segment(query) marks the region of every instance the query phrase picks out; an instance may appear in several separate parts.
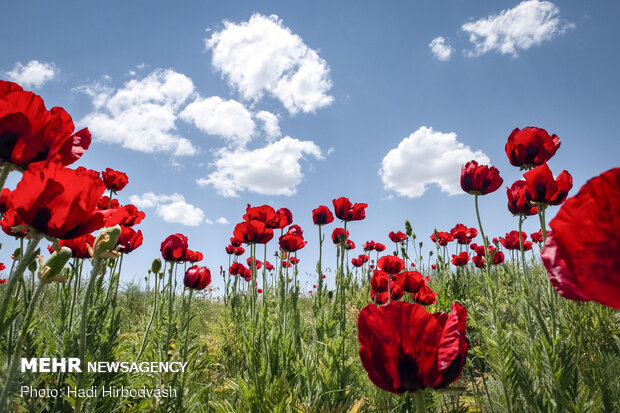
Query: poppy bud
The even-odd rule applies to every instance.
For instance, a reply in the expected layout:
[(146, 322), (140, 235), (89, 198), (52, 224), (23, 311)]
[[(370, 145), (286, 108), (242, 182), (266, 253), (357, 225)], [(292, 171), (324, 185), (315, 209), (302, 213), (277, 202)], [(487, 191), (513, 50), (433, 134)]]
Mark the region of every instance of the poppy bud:
[(159, 258), (155, 258), (152, 263), (151, 267), (151, 271), (154, 273), (159, 273), (160, 269), (161, 271), (162, 264), (160, 259)]
[(66, 278), (60, 274), (72, 255), (71, 249), (67, 247), (62, 247), (57, 251), (56, 251), (50, 256), (46, 262), (41, 264), (38, 275), (42, 282), (50, 282), (54, 281), (61, 282), (65, 282)]

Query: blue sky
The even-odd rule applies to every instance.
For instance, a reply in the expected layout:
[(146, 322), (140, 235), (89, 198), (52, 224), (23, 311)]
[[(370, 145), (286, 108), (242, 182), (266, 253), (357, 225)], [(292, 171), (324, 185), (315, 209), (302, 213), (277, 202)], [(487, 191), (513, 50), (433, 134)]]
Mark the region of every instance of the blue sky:
[[(135, 202), (148, 216), (140, 226), (146, 242), (125, 260), (124, 279), (140, 281), (165, 236), (179, 231), (189, 236), (190, 248), (203, 252), (217, 287), (219, 266), (228, 263), (224, 248), (247, 204), (289, 208), (310, 244), (301, 252), (301, 273), (313, 273), (317, 255), (317, 232), (311, 221), (311, 210), (340, 196), (369, 204), (366, 220), (349, 226), (359, 254), (362, 242), (371, 239), (388, 244), (387, 232), (402, 229), (407, 218), (428, 252), (432, 229), (449, 230), (457, 223), (476, 225), (472, 196), (458, 193), (458, 167), (465, 158), (487, 159), (500, 170), (506, 186), (522, 176), (503, 153), (506, 139), (515, 127), (538, 126), (558, 135), (563, 144), (549, 165), (556, 176), (564, 168), (574, 176), (573, 195), (586, 180), (618, 164), (620, 61), (615, 45), (620, 29), (615, 21), (620, 7), (614, 2), (546, 1), (453, 1), (437, 2), (297, 2), (283, 1), (187, 2), (139, 1), (123, 2), (12, 2), (3, 7), (7, 18), (0, 30), (4, 45), (0, 60), (0, 78), (12, 79), (41, 95), (48, 106), (62, 106), (71, 114), (78, 128), (89, 126), (95, 140), (78, 164), (100, 171), (108, 167), (128, 173), (131, 182), (119, 195), (121, 203)], [(505, 188), (481, 199), (486, 233), (498, 236), (516, 228), (517, 222), (507, 210)], [(526, 220), (525, 230), (537, 230), (537, 219)], [(326, 243), (328, 263), (335, 261), (334, 249)], [(6, 260), (11, 242), (6, 238), (1, 256)], [(19, 176), (12, 175), (6, 185), (13, 188)]]

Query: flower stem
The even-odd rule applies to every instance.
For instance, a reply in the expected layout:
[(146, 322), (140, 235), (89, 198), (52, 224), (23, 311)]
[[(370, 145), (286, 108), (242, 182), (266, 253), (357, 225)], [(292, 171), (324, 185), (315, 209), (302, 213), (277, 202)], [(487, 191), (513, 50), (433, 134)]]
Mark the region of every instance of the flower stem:
[(419, 413), (425, 413), (426, 411), (424, 392), (425, 391), (420, 389), (415, 392), (416, 404), (416, 412)]
[(8, 176), (12, 169), (10, 163), (9, 164), (8, 162), (3, 165), (1, 170), (0, 173), (0, 192), (4, 187), (4, 185)]
[(538, 208), (538, 214), (540, 222), (541, 227), (541, 231), (543, 239), (543, 245), (545, 242), (547, 237), (546, 224), (545, 217), (545, 213), (547, 206), (548, 205), (540, 205)]
[[(187, 323), (184, 341), (183, 356), (183, 365), (185, 365), (187, 359), (188, 345), (188, 340), (190, 327), (191, 315), (191, 302), (193, 293), (193, 289), (190, 288), (189, 291), (187, 307)], [(185, 387), (185, 381), (187, 372), (185, 370), (183, 373), (182, 385), (181, 385), (179, 401), (179, 409), (182, 409), (182, 399)]]
[[(41, 238), (37, 237), (30, 240), (25, 253), (22, 251), (22, 255), (16, 268), (7, 281), (5, 288), (5, 292), (0, 303), (0, 326), (4, 324), (6, 320), (5, 318), (8, 308), (10, 300), (19, 281), (23, 279), (23, 275), (28, 265), (32, 261), (37, 246)], [(2, 336), (8, 325), (0, 328), (0, 336)]]
[(47, 282), (41, 280), (38, 285), (30, 301), (26, 314), (26, 316), (12, 355), (12, 359), (6, 379), (5, 385), (0, 400), (0, 410), (4, 409), (14, 376), (17, 370), (17, 366), (20, 361), (21, 352), (31, 321), (39, 297), (47, 285)]
[(148, 324), (141, 344), (140, 350), (136, 358), (136, 361), (139, 361), (145, 349), (146, 344), (147, 340), (157, 309), (158, 297), (159, 293), (157, 284), (159, 276), (158, 272), (153, 274), (155, 274), (154, 298), (154, 303), (152, 312), (151, 317)]

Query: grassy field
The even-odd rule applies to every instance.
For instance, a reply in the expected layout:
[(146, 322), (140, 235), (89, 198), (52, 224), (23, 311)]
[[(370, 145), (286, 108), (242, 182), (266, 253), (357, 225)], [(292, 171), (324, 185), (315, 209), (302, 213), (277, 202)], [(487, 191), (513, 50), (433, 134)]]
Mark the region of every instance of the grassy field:
[[(86, 361), (188, 361), (187, 373), (17, 373), (9, 400), (17, 412), (69, 412), (78, 409), (91, 412), (185, 411), (194, 412), (397, 412), (416, 411), (413, 395), (393, 395), (377, 388), (370, 382), (358, 356), (357, 320), (360, 310), (371, 302), (366, 271), (326, 272), (326, 278), (335, 278), (345, 295), (327, 290), (318, 274), (303, 274), (317, 279), (315, 292), (300, 294), (295, 267), (268, 276), (259, 295), (242, 279), (226, 275), (227, 291), (222, 293), (219, 301), (205, 293), (182, 290), (183, 264), (147, 274), (149, 290), (118, 283), (119, 259), (106, 259), (105, 272), (90, 283), (90, 261), (72, 260), (65, 270), (68, 282), (51, 284), (38, 302), (22, 348), (22, 357), (78, 357), (81, 325), (85, 315)], [(467, 336), (470, 342), (466, 363), (459, 380), (443, 391), (425, 390), (426, 411), (459, 412), (620, 412), (620, 313), (595, 303), (572, 302), (559, 297), (533, 252), (527, 252), (527, 269), (519, 259), (492, 267), (489, 276), (472, 265), (456, 269), (439, 259), (437, 270), (423, 271), (430, 276), (430, 287), (438, 294), (436, 303), (428, 307), (429, 311), (448, 311), (455, 300), (467, 309)], [(124, 386), (129, 388), (176, 389), (176, 397), (19, 397), (19, 388), (26, 385), (39, 389), (46, 388)], [(10, 324), (2, 337), (0, 362), (7, 367), (8, 352), (17, 338), (27, 305), (36, 287), (34, 273), (26, 274), (16, 299), (9, 304)], [(93, 297), (84, 305), (89, 283)], [(6, 368), (1, 368), (0, 379), (6, 381)], [(262, 281), (263, 271), (258, 270), (256, 276)], [(411, 301), (411, 294), (402, 299)]]

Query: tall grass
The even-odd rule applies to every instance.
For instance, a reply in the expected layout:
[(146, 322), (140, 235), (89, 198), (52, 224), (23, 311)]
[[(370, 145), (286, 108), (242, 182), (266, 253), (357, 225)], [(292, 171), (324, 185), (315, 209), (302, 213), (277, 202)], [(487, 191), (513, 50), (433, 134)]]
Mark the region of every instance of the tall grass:
[[(182, 289), (182, 265), (168, 266), (160, 274), (150, 273), (146, 291), (130, 284), (119, 285), (118, 260), (107, 259), (104, 274), (94, 281), (86, 313), (80, 312), (90, 274), (90, 263), (73, 260), (64, 272), (68, 282), (50, 286), (38, 304), (22, 349), (22, 357), (76, 357), (79, 353), (81, 317), (86, 321), (86, 361), (99, 361), (175, 361), (188, 360), (186, 375), (169, 373), (20, 373), (16, 379), (9, 411), (38, 412), (71, 412), (78, 402), (79, 410), (91, 412), (187, 412), (388, 412), (415, 411), (415, 401), (410, 395), (396, 396), (374, 387), (358, 359), (357, 318), (360, 310), (370, 302), (367, 267), (357, 273), (344, 266), (342, 273), (326, 271), (327, 278), (339, 279), (340, 292), (329, 291), (322, 282), (312, 294), (301, 294), (297, 268), (278, 268), (254, 303), (253, 289), (243, 280), (225, 274), (225, 289), (217, 300), (208, 293), (194, 292), (190, 309), (188, 292)], [(620, 412), (620, 313), (595, 303), (572, 302), (559, 297), (550, 285), (545, 270), (528, 251), (527, 272), (517, 260), (491, 267), (491, 284), (481, 271), (471, 266), (456, 270), (439, 261), (438, 270), (431, 271), (430, 287), (438, 293), (437, 302), (430, 307), (430, 311), (448, 311), (453, 300), (468, 308), (467, 334), (471, 344), (466, 364), (459, 380), (447, 391), (426, 392), (426, 409), (432, 412)], [(83, 387), (117, 386), (177, 389), (176, 398), (72, 398), (19, 397), (19, 386), (30, 385), (36, 388), (62, 388), (79, 383)], [(19, 285), (18, 298), (8, 303), (7, 329), (0, 342), (0, 378), (4, 383), (10, 348), (15, 341), (27, 306), (38, 282), (32, 270)]]

